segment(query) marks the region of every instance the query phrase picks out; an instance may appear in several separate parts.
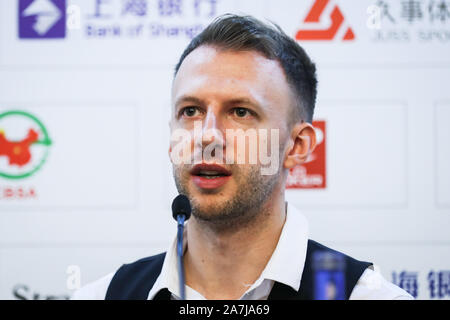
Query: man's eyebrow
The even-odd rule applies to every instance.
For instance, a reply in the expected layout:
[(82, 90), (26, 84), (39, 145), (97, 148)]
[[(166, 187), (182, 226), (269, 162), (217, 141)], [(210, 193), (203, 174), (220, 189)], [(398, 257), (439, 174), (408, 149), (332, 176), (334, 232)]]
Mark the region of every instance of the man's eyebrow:
[(238, 105), (240, 104), (253, 106), (257, 108), (261, 108), (261, 106), (256, 102), (248, 98), (242, 97), (244, 98), (234, 98), (226, 101), (227, 104), (232, 105)]
[(196, 105), (200, 105), (203, 104), (203, 100), (200, 99), (194, 96), (184, 95), (183, 95), (176, 100), (174, 106), (176, 107), (180, 105), (182, 103), (192, 103)]
[[(263, 110), (264, 109), (260, 104), (253, 100), (246, 97), (239, 97), (230, 99), (224, 101), (224, 104), (229, 105), (245, 105), (252, 106), (257, 109)], [(191, 103), (197, 105), (204, 105), (205, 101), (201, 99), (194, 96), (188, 95), (182, 95), (182, 96), (178, 98), (175, 102), (174, 107), (177, 108), (180, 104), (185, 103)]]

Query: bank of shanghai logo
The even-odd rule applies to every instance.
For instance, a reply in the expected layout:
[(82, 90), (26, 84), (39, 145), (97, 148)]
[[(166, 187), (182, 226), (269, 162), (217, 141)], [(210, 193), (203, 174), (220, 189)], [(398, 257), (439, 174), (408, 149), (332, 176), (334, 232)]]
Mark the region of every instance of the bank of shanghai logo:
[[(346, 28), (345, 32), (342, 38), (343, 41), (355, 40), (355, 35), (351, 27), (346, 26), (344, 15), (338, 6), (334, 1), (326, 0), (315, 0), (311, 8), (304, 19), (302, 28), (298, 30), (295, 36), (296, 40), (327, 40), (329, 41), (335, 39), (338, 35), (339, 30)], [(325, 28), (316, 26), (320, 23), (329, 20), (329, 26)], [(327, 8), (327, 5), (330, 10), (329, 17), (324, 14)]]
[(20, 179), (29, 177), (42, 168), (48, 156), (50, 147), (52, 143), (46, 128), (40, 120), (35, 115), (22, 111), (7, 111), (0, 114), (0, 178), (13, 179)]
[(58, 38), (64, 38), (66, 33), (66, 0), (19, 0), (18, 13), (18, 20), (19, 38), (27, 39)]
[(286, 188), (295, 189), (326, 189), (326, 122), (323, 120), (317, 120), (312, 123), (316, 132), (316, 147), (313, 153), (308, 158), (305, 163), (296, 166), (290, 170), (287, 180)]

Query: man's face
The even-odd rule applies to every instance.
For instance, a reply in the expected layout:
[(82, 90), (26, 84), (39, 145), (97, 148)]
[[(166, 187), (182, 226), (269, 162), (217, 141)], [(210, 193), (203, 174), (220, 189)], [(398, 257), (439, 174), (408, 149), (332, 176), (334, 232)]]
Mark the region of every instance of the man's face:
[[(227, 225), (245, 222), (257, 214), (276, 189), (280, 192), (283, 159), (286, 142), (289, 136), (288, 118), (291, 114), (292, 94), (281, 67), (277, 61), (268, 59), (256, 51), (241, 51), (219, 50), (210, 46), (201, 46), (189, 54), (183, 62), (174, 80), (172, 91), (172, 107), (171, 132), (181, 128), (192, 133), (192, 138), (189, 142), (192, 152), (192, 163), (173, 164), (174, 177), (178, 191), (188, 196), (191, 201), (194, 216), (202, 220), (221, 222)], [(276, 129), (279, 133), (276, 143), (279, 158), (276, 173), (269, 175), (261, 175), (261, 162), (249, 163), (248, 147), (244, 164), (226, 164), (227, 146), (225, 140), (229, 129), (246, 131), (253, 128), (257, 133), (258, 143), (260, 143), (260, 129), (266, 130), (268, 139), (266, 148), (271, 152), (271, 129)], [(201, 128), (202, 133), (211, 132), (220, 133), (202, 138), (200, 150), (204, 150), (206, 146), (212, 142), (221, 143), (223, 147), (223, 161), (217, 167), (209, 166), (214, 160), (194, 162), (195, 144), (199, 142), (194, 137), (194, 128)], [(236, 161), (237, 143), (233, 151)]]

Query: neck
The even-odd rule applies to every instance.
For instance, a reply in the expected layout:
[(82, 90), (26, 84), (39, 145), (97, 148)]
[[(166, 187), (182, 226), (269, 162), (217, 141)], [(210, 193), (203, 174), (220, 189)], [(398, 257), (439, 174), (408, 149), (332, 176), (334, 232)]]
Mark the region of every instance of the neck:
[(186, 275), (186, 284), (200, 293), (207, 299), (239, 299), (246, 290), (257, 280), (264, 269), (277, 245), (286, 217), (286, 205), (283, 196), (276, 201), (268, 200), (261, 210), (261, 214), (257, 215), (252, 223), (235, 230), (229, 230), (220, 232), (213, 228), (205, 227), (204, 223), (193, 217), (187, 224), (187, 241), (188, 245), (184, 260)]

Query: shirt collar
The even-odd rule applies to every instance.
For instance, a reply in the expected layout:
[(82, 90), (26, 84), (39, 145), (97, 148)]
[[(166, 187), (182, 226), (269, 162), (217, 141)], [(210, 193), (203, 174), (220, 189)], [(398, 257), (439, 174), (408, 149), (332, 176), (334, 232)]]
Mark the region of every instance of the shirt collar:
[(270, 279), (287, 285), (298, 291), (300, 287), (300, 283), (305, 263), (308, 239), (308, 224), (306, 219), (301, 212), (291, 205), (289, 205), (287, 211), (286, 220), (277, 245), (270, 259), (262, 273), (261, 278), (266, 279)]
[[(286, 219), (277, 245), (269, 261), (255, 284), (260, 284), (263, 280), (267, 279), (282, 283), (291, 287), (296, 291), (300, 289), (300, 284), (305, 262), (308, 238), (308, 224), (306, 219), (301, 212), (291, 205), (288, 205)], [(160, 274), (148, 295), (148, 299), (153, 299), (158, 292), (162, 289), (168, 289), (175, 297), (179, 297), (179, 284), (177, 267), (176, 236), (168, 250)], [(183, 247), (185, 251), (187, 245), (187, 237), (184, 236)]]
[[(161, 271), (161, 272), (155, 283), (150, 291), (148, 296), (148, 300), (153, 299), (158, 292), (162, 289), (167, 289), (176, 297), (180, 297), (179, 288), (179, 278), (177, 266), (177, 239), (175, 235), (175, 238), (167, 251)], [(183, 238), (183, 252), (185, 252), (187, 245), (187, 230), (185, 227)]]

